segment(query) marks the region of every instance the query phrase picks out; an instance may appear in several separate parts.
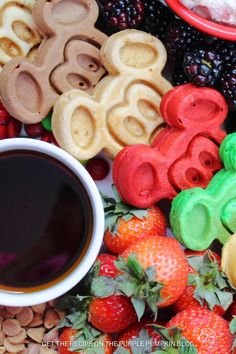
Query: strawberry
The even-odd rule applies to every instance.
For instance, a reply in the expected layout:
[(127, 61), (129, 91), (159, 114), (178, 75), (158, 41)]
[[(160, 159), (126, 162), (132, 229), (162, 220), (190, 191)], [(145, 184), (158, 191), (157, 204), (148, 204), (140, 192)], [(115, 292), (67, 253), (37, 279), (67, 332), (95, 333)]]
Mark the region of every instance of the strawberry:
[(123, 294), (131, 299), (133, 305), (136, 311), (138, 317), (140, 320), (145, 311), (146, 303), (156, 316), (157, 314), (157, 307), (165, 307), (171, 305), (178, 299), (185, 289), (187, 285), (188, 271), (189, 267), (184, 253), (180, 245), (175, 239), (162, 236), (145, 236), (125, 250), (115, 263), (116, 267), (123, 273), (113, 279), (106, 277), (98, 277), (93, 281), (92, 288), (94, 295), (98, 297), (113, 296), (116, 294)]
[(119, 332), (123, 330), (129, 326), (137, 320), (137, 316), (131, 301), (128, 297), (121, 295), (114, 295), (104, 298), (96, 298), (91, 301), (89, 308), (89, 319), (93, 326), (98, 329), (109, 334)]
[(234, 337), (232, 349), (232, 353), (235, 354), (236, 354), (236, 316), (233, 316), (231, 321), (230, 322), (229, 326), (230, 330), (230, 331)]
[[(134, 324), (127, 329), (120, 335), (117, 341), (119, 345), (117, 349), (114, 353), (115, 354), (119, 353), (120, 348), (125, 348), (127, 353), (133, 354), (137, 352), (137, 348), (139, 348), (139, 354), (149, 353), (157, 348), (161, 339), (161, 335), (148, 324), (154, 323), (146, 319)], [(136, 348), (136, 352), (135, 351)]]
[(77, 330), (70, 327), (65, 327), (60, 335), (59, 340), (60, 345), (58, 347), (58, 352), (61, 354), (70, 354), (71, 352), (70, 348), (72, 344), (72, 343), (75, 339), (75, 336), (78, 331)]
[[(130, 298), (123, 295), (115, 295), (113, 291), (113, 280), (111, 280), (122, 273), (115, 267), (116, 256), (107, 254), (102, 254), (97, 257), (95, 265), (88, 275), (88, 283), (90, 283), (90, 295), (88, 296), (67, 297), (68, 301), (66, 301), (66, 297), (62, 302), (62, 306), (60, 306), (62, 310), (70, 310), (71, 307), (77, 310), (72, 317), (73, 321), (69, 316), (69, 323), (74, 324), (74, 317), (77, 313), (78, 316), (85, 316), (90, 325), (91, 324), (100, 331), (107, 333), (113, 333), (118, 332), (126, 328), (138, 319), (137, 318), (136, 313)], [(105, 282), (105, 286), (101, 285), (101, 282)], [(110, 294), (110, 288), (112, 288), (112, 294)]]
[(104, 207), (106, 219), (106, 231), (104, 237), (104, 242), (107, 248), (114, 254), (120, 254), (128, 247), (144, 236), (151, 235), (164, 235), (166, 230), (166, 221), (163, 213), (156, 205), (148, 209), (135, 209), (134, 207), (124, 204), (120, 199), (115, 189), (113, 189), (117, 199), (107, 197), (103, 197), (104, 201)]
[[(209, 310), (201, 307), (197, 308), (189, 308), (181, 312), (180, 312), (169, 321), (166, 328), (179, 328), (182, 332), (182, 336), (195, 346), (198, 354), (230, 354), (233, 343), (233, 336), (231, 332), (230, 333), (229, 323), (221, 317)], [(189, 353), (186, 349), (186, 353)], [(184, 351), (180, 353), (185, 353)]]
[[(89, 309), (89, 319), (93, 326), (102, 331), (108, 333), (113, 333), (118, 332), (126, 328), (136, 320), (137, 318), (134, 308), (129, 298), (122, 295), (117, 295), (107, 296), (106, 290), (100, 284), (96, 282), (96, 276), (92, 283), (91, 290), (92, 288), (92, 293), (96, 292), (99, 296), (99, 298), (94, 297), (90, 304)], [(115, 265), (115, 261), (117, 260), (117, 256), (106, 254), (102, 254), (97, 257), (97, 261), (99, 265), (99, 270), (98, 272), (99, 280), (109, 278), (114, 278), (121, 273)], [(109, 285), (108, 283), (105, 284)]]
[[(161, 236), (148, 236), (143, 238), (128, 248), (120, 256), (128, 261), (130, 256), (135, 255), (138, 263), (142, 270), (147, 273), (149, 277), (149, 281), (157, 282), (160, 286), (160, 290), (156, 292), (156, 300), (158, 307), (165, 307), (174, 303), (181, 296), (187, 285), (188, 271), (188, 263), (184, 253), (178, 241), (172, 238)], [(141, 295), (135, 292), (139, 289), (136, 284), (134, 294), (139, 297)], [(141, 293), (143, 292), (143, 288), (141, 287)], [(124, 280), (125, 282), (125, 275)]]
[(220, 256), (209, 250), (200, 252), (186, 251), (187, 258), (189, 262), (189, 284), (183, 293), (173, 306), (173, 309), (176, 313), (186, 309), (188, 307), (197, 307), (202, 306), (207, 307), (212, 310), (217, 314), (222, 316), (233, 301), (233, 294), (235, 291), (231, 288), (225, 275), (220, 268)]
[(121, 273), (115, 265), (115, 261), (117, 260), (117, 257), (113, 255), (104, 253), (105, 254), (102, 254), (98, 255), (96, 262), (100, 263), (99, 264), (99, 271), (98, 275), (101, 276), (105, 276), (109, 277), (114, 278), (120, 274), (122, 274)]
[[(112, 340), (110, 336), (105, 334), (106, 335), (100, 335), (94, 343), (90, 341), (84, 339), (84, 341), (80, 339), (77, 338), (79, 333), (78, 330), (68, 327), (62, 331), (62, 332), (59, 338), (59, 342), (60, 344), (58, 347), (58, 352), (61, 354), (71, 354), (71, 353), (76, 351), (76, 353), (83, 354), (96, 354), (98, 353), (97, 348), (99, 348), (99, 346), (103, 349), (102, 354), (112, 354), (113, 351), (112, 346)], [(89, 342), (89, 348), (87, 343), (85, 342)], [(80, 345), (79, 346), (79, 341), (81, 341)], [(84, 349), (83, 347), (84, 344)]]

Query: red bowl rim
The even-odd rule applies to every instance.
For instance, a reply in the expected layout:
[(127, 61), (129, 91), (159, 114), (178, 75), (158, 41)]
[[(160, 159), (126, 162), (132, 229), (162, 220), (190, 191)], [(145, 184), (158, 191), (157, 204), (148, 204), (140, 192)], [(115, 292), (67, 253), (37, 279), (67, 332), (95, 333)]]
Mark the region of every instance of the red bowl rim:
[(186, 7), (178, 0), (165, 0), (167, 4), (171, 7), (173, 11), (187, 22), (193, 26), (204, 32), (205, 32), (213, 36), (219, 37), (228, 40), (235, 41), (236, 39), (236, 27), (231, 27), (226, 25), (222, 25), (209, 20), (203, 18), (196, 14), (192, 11)]

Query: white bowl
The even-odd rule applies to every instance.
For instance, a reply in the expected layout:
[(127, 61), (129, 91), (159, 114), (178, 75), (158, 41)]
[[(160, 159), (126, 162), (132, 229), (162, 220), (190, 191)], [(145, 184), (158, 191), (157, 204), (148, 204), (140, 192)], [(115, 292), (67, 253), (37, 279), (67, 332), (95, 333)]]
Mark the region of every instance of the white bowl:
[(43, 153), (56, 159), (68, 167), (80, 180), (87, 191), (91, 203), (93, 214), (93, 230), (90, 244), (85, 255), (79, 264), (68, 276), (49, 287), (38, 291), (28, 292), (15, 292), (0, 290), (0, 304), (7, 306), (27, 306), (34, 305), (52, 300), (64, 294), (76, 285), (87, 273), (93, 264), (98, 254), (103, 241), (104, 225), (104, 213), (101, 198), (98, 190), (93, 180), (84, 167), (73, 157), (63, 150), (55, 146), (45, 142), (33, 139), (25, 138), (13, 138), (13, 139), (0, 140), (0, 153), (15, 150), (29, 150)]

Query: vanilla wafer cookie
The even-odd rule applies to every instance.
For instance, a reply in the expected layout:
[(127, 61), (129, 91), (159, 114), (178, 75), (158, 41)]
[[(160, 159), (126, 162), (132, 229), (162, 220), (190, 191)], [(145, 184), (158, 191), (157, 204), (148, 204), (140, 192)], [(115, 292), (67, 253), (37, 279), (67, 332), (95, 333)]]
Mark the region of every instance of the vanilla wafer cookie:
[(6, 0), (0, 0), (0, 5), (0, 68), (6, 63), (13, 58), (20, 57), (26, 57), (36, 45), (40, 43), (41, 37), (32, 17), (32, 10), (36, 2), (35, 0), (16, 0), (12, 1)]

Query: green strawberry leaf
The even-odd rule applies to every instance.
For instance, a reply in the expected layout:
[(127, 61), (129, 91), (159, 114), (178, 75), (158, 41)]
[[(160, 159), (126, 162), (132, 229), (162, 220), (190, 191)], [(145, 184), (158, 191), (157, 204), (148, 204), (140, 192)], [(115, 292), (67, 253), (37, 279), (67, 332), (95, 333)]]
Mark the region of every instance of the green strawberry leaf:
[(127, 222), (131, 220), (133, 217), (133, 215), (132, 214), (129, 214), (122, 216), (122, 219)]
[[(197, 350), (194, 345), (185, 338), (182, 335), (182, 331), (180, 328), (176, 327), (172, 327), (168, 329), (159, 325), (153, 324), (152, 323), (152, 328), (160, 334), (162, 339), (160, 342), (161, 343), (159, 353), (163, 352), (172, 354), (197, 354)], [(158, 353), (158, 350), (153, 352), (150, 354)]]
[(91, 294), (96, 297), (100, 298), (104, 298), (115, 294), (116, 292), (116, 284), (114, 280), (112, 278), (104, 276), (99, 276), (101, 277), (93, 278), (91, 286)]
[(127, 263), (127, 264), (130, 270), (133, 274), (133, 275), (136, 279), (141, 280), (143, 277), (144, 272), (140, 264), (139, 263), (135, 254), (131, 254), (128, 256)]
[(138, 317), (138, 320), (139, 322), (142, 317), (145, 311), (145, 304), (144, 300), (134, 297), (131, 297), (131, 301), (133, 305), (135, 310)]
[(117, 190), (115, 184), (112, 184), (112, 190), (115, 197), (116, 202), (120, 202), (121, 200), (121, 199)]
[(147, 354), (152, 352), (152, 337), (148, 335), (148, 333), (146, 329), (141, 329), (138, 336), (134, 338), (131, 342), (132, 354)]
[[(99, 353), (104, 354), (104, 349), (101, 345), (100, 347), (94, 344), (99, 340), (101, 334), (102, 333), (90, 325), (87, 321), (87, 314), (75, 313), (77, 314), (73, 314), (74, 316), (69, 315), (68, 318), (70, 316), (71, 321), (77, 321), (77, 322), (73, 324), (73, 328), (78, 330), (78, 331), (74, 336), (74, 338), (71, 344), (70, 349), (72, 351), (79, 351), (83, 350), (83, 352), (88, 353), (92, 353), (96, 354)], [(99, 351), (96, 349), (99, 348)]]
[(216, 259), (213, 253), (209, 250), (202, 256), (196, 256), (188, 257), (188, 260), (191, 267), (196, 270), (197, 274), (190, 274), (188, 280), (188, 285), (195, 285), (194, 294), (194, 298), (203, 306), (205, 302), (209, 309), (213, 309), (215, 305), (221, 306), (225, 311), (233, 301), (233, 295), (236, 291), (230, 285), (225, 274), (220, 270)]
[(57, 308), (62, 311), (75, 311), (85, 309), (87, 306), (87, 300), (91, 299), (90, 298), (90, 296), (76, 296), (68, 295), (64, 297), (60, 299), (59, 299), (56, 305)]
[(108, 208), (112, 206), (113, 208), (113, 206), (116, 202), (116, 199), (113, 198), (109, 196), (105, 195), (101, 193), (100, 193), (103, 204), (104, 209), (105, 208)]
[(135, 216), (140, 219), (143, 219), (147, 217), (147, 209), (133, 209), (135, 210), (131, 210), (132, 215)]
[(232, 348), (232, 352), (236, 347), (236, 336), (234, 336), (234, 337)]
[(72, 324), (78, 321), (81, 321), (81, 317), (82, 315), (82, 319), (83, 323), (86, 319), (86, 316), (84, 319), (84, 315), (79, 311), (72, 313), (68, 315), (67, 314), (67, 318)]
[(120, 236), (117, 234), (118, 230), (118, 222), (120, 218), (122, 218), (126, 221), (132, 220), (131, 219), (135, 216), (139, 218), (140, 219), (144, 219), (142, 218), (147, 217), (148, 209), (137, 209), (129, 205), (122, 202), (114, 185), (112, 185), (112, 187), (115, 198), (112, 198), (105, 195), (102, 195), (103, 204), (104, 208), (105, 216), (105, 230), (109, 229), (111, 233), (117, 236)]
[(97, 330), (90, 325), (86, 323), (85, 323), (83, 327), (81, 328), (82, 330), (81, 332), (87, 342), (91, 342), (95, 340), (95, 339), (101, 335), (101, 332)]
[(105, 352), (104, 348), (102, 347), (97, 347), (97, 346), (92, 350), (94, 350), (93, 353), (90, 354), (104, 354)]
[(188, 276), (188, 285), (196, 285), (196, 280), (198, 276), (195, 274), (190, 273)]
[(227, 310), (230, 305), (232, 304), (233, 300), (233, 294), (229, 292), (224, 292), (217, 289), (215, 289), (216, 296), (218, 297), (219, 303), (223, 308), (225, 310)]
[(116, 225), (119, 218), (119, 216), (118, 216), (112, 212), (108, 214), (106, 214), (105, 221), (105, 230), (109, 229), (110, 230), (112, 234), (116, 234), (117, 232), (117, 225)]
[(94, 264), (93, 266), (84, 278), (83, 281), (85, 288), (86, 286), (86, 290), (89, 294), (91, 291), (91, 286), (93, 279), (99, 276), (100, 269), (101, 265), (101, 261), (99, 260), (97, 260)]
[(117, 268), (122, 272), (129, 274), (129, 267), (127, 263), (126, 259), (122, 258), (124, 257), (119, 256), (117, 260), (114, 263), (116, 267)]
[(152, 266), (150, 267), (145, 270), (145, 275), (146, 273), (149, 282), (154, 281), (155, 281), (157, 275), (156, 272), (156, 267), (154, 266)]
[[(130, 206), (120, 201), (121, 202), (116, 203), (114, 212), (117, 214), (121, 214), (125, 216), (129, 215), (130, 210)], [(132, 214), (131, 217), (132, 219)]]
[(138, 283), (134, 280), (136, 279), (131, 280), (125, 273), (124, 275), (120, 275), (115, 278), (115, 281), (117, 285), (117, 292), (127, 296), (127, 297), (131, 297), (133, 293), (134, 293)]
[[(138, 335), (134, 338), (130, 340), (129, 339), (129, 343), (131, 351), (132, 354), (147, 354), (152, 353), (153, 338), (152, 337), (148, 335), (148, 333), (146, 329), (141, 329)], [(125, 354), (130, 352), (126, 350), (126, 349), (120, 346), (115, 350), (114, 354)]]
[(207, 303), (209, 308), (212, 310), (215, 305), (219, 305), (220, 304), (216, 295), (212, 290), (203, 289), (202, 298), (204, 301), (204, 298)]
[(80, 313), (82, 312), (78, 312), (67, 316), (67, 318), (71, 321), (72, 325), (72, 328), (80, 330), (78, 329), (80, 329), (84, 328), (87, 318), (87, 314), (86, 312)]
[(229, 284), (228, 284), (226, 275), (222, 272), (216, 272), (215, 277), (215, 282), (217, 286), (218, 284), (219, 289), (223, 290), (223, 289), (227, 288)]
[(181, 339), (180, 347), (179, 350), (180, 348), (179, 354), (196, 354), (198, 353), (196, 347), (194, 345), (184, 338)]
[(130, 352), (123, 347), (118, 347), (114, 352), (113, 354), (130, 354)]
[[(156, 319), (157, 313), (157, 304), (162, 300), (160, 293), (163, 287), (162, 283), (155, 281), (156, 275), (156, 267), (154, 266), (144, 270), (141, 266), (135, 254), (130, 254), (127, 260), (121, 257), (119, 257), (115, 264), (116, 266), (123, 274), (115, 278), (115, 281), (117, 285), (117, 291), (129, 297), (142, 300), (146, 304), (147, 304), (154, 314)], [(137, 314), (139, 318), (140, 318), (142, 312), (137, 308)]]
[(236, 333), (236, 316), (233, 316), (233, 318), (230, 323), (230, 330), (233, 335), (235, 335)]
[(57, 326), (58, 330), (59, 329), (66, 327), (72, 327), (72, 325), (70, 321), (65, 317), (64, 319), (60, 320)]
[(230, 326), (230, 332), (234, 335), (234, 339), (232, 347), (232, 352), (236, 347), (236, 316), (233, 316), (233, 318), (230, 323), (229, 328)]
[(198, 271), (200, 268), (202, 264), (202, 260), (201, 257), (197, 256), (189, 256), (188, 258), (188, 262), (191, 267), (196, 271)]
[(157, 317), (158, 311), (158, 306), (157, 308), (158, 299), (158, 295), (154, 294), (156, 295), (150, 295), (146, 301), (149, 307), (154, 315), (154, 320), (155, 322)]
[(79, 330), (83, 328), (87, 322), (87, 312), (83, 312), (77, 311), (78, 312), (73, 312), (68, 315), (62, 320), (59, 323), (57, 327), (59, 328), (70, 327)]

